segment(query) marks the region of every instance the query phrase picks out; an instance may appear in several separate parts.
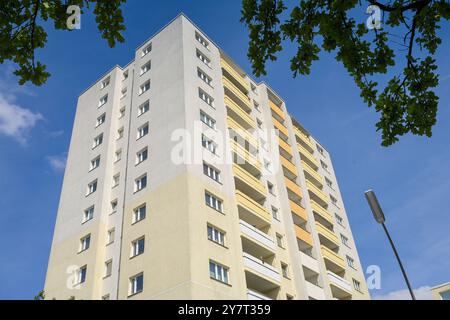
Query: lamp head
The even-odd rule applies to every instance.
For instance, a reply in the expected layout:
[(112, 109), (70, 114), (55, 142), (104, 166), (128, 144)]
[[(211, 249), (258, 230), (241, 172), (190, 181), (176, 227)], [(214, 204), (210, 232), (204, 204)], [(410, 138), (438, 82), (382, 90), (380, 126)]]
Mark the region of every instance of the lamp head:
[(381, 224), (385, 222), (385, 217), (375, 194), (373, 190), (369, 190), (365, 192), (365, 196), (370, 207), (374, 217), (377, 222)]

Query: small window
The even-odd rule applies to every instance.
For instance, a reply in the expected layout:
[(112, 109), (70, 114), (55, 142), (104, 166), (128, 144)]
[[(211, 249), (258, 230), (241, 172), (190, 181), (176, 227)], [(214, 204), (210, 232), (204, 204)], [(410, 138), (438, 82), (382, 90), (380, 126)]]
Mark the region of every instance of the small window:
[(271, 162), (265, 159), (264, 160), (264, 167), (267, 171), (272, 172), (272, 166)]
[(152, 44), (151, 43), (149, 44), (142, 49), (141, 57), (143, 57), (147, 55), (147, 54), (151, 52), (152, 48)]
[(127, 93), (127, 89), (126, 87), (121, 90), (121, 95), (120, 99), (124, 99), (126, 97)]
[(148, 148), (146, 147), (141, 150), (137, 152), (136, 157), (136, 165), (141, 163), (148, 159)]
[(201, 61), (206, 65), (207, 65), (209, 68), (211, 64), (211, 60), (204, 55), (203, 53), (198, 50), (196, 52), (197, 58)]
[(347, 255), (346, 258), (348, 266), (354, 269), (355, 269), (354, 263), (354, 259), (352, 258)]
[(112, 260), (109, 260), (105, 262), (105, 273), (104, 278), (110, 277), (112, 273)]
[(335, 213), (335, 218), (337, 222), (339, 225), (343, 226), (343, 219), (340, 215), (336, 214)]
[(138, 239), (133, 241), (132, 240), (131, 249), (131, 257), (135, 257), (144, 253), (145, 247), (145, 237), (142, 237)]
[(325, 178), (326, 183), (329, 188), (333, 189), (333, 184), (331, 180), (326, 177)]
[(355, 290), (359, 292), (361, 292), (361, 283), (358, 281), (354, 279), (352, 279), (353, 281), (353, 285)]
[(270, 182), (268, 180), (267, 184), (268, 190), (270, 194), (275, 195), (275, 190), (274, 185)]
[(214, 107), (214, 99), (204, 91), (203, 90), (199, 88), (199, 97), (210, 106), (213, 107)]
[(204, 112), (202, 111), (200, 111), (200, 117), (201, 121), (209, 127), (213, 129), (217, 128), (216, 127), (216, 121), (211, 117)]
[(98, 127), (104, 123), (105, 123), (106, 117), (106, 113), (103, 113), (102, 115), (97, 118), (96, 123), (96, 127)]
[(210, 165), (206, 163), (203, 163), (203, 171), (205, 175), (209, 177), (215, 181), (220, 183), (221, 182), (221, 178), (220, 171), (216, 169)]
[(262, 129), (263, 128), (263, 124), (261, 120), (257, 119), (257, 125), (259, 129)]
[(345, 236), (342, 234), (340, 234), (341, 240), (341, 241), (345, 246), (349, 247), (349, 239)]
[(289, 270), (288, 265), (282, 262), (281, 261), (281, 266), (283, 277), (289, 279)]
[(94, 215), (94, 206), (92, 206), (85, 210), (84, 210), (82, 223), (85, 223), (93, 219)]
[(110, 300), (110, 294), (105, 294), (107, 295), (102, 296), (102, 300), (106, 300), (104, 301), (109, 300)]
[(118, 186), (120, 181), (120, 174), (117, 174), (113, 176), (113, 180), (112, 185), (113, 188)]
[(111, 214), (117, 212), (118, 205), (118, 201), (119, 200), (115, 199), (113, 200), (112, 200), (110, 204), (111, 204)]
[(272, 206), (271, 209), (273, 218), (278, 221), (280, 221), (279, 212), (278, 208), (276, 208)]
[(214, 141), (208, 138), (204, 135), (202, 135), (202, 144), (203, 148), (204, 148), (210, 151), (211, 153), (216, 154), (217, 152), (217, 146)]
[(283, 248), (284, 248), (284, 239), (282, 235), (277, 233), (276, 236), (277, 243), (278, 247)]
[(149, 125), (150, 124), (146, 123), (145, 124), (138, 128), (137, 137), (137, 139), (139, 139), (145, 136), (149, 133)]
[(77, 284), (81, 284), (85, 282), (86, 281), (87, 273), (87, 266), (84, 266), (79, 269), (78, 268), (77, 275)]
[(103, 133), (94, 138), (93, 147), (93, 149), (97, 147), (103, 143)]
[(97, 156), (97, 157), (92, 160), (91, 159), (89, 171), (91, 171), (99, 167), (100, 165), (100, 156)]
[(109, 245), (113, 243), (115, 239), (115, 228), (111, 228), (113, 229), (108, 230), (107, 237), (107, 245)]
[(143, 273), (139, 274), (130, 278), (130, 287), (129, 292), (130, 290), (130, 296), (133, 295), (140, 293), (143, 291), (144, 277)]
[(320, 160), (321, 165), (324, 170), (327, 171), (328, 171), (328, 166), (324, 161)]
[(286, 294), (286, 300), (294, 300), (294, 296), (290, 295), (291, 294)]
[(97, 180), (94, 180), (94, 181), (88, 184), (87, 191), (86, 195), (89, 195), (95, 192), (96, 192), (97, 188)]
[(208, 239), (223, 246), (225, 246), (225, 233), (214, 227), (210, 225), (207, 226), (207, 231)]
[(90, 234), (80, 239), (80, 245), (79, 252), (82, 252), (88, 250), (90, 246), (91, 239), (91, 235)]
[(202, 80), (207, 84), (210, 86), (212, 86), (212, 78), (209, 76), (203, 71), (199, 68), (197, 69), (198, 73), (198, 77)]
[(126, 107), (122, 107), (119, 111), (119, 119), (123, 119), (121, 118), (125, 117), (126, 111)]
[(254, 106), (255, 110), (258, 110), (256, 111), (261, 112), (261, 108), (259, 104), (259, 102), (258, 104), (255, 100), (254, 102)]
[(117, 132), (117, 140), (119, 140), (123, 138), (124, 134), (124, 127), (122, 127), (118, 129)]
[(115, 156), (114, 161), (117, 162), (121, 160), (122, 156), (122, 149), (120, 149), (115, 152)]
[(138, 116), (139, 116), (149, 111), (149, 100), (148, 100), (142, 104), (138, 107)]
[(146, 92), (150, 89), (150, 80), (148, 80), (143, 84), (141, 85), (139, 91), (139, 95), (141, 95)]
[(318, 152), (322, 155), (324, 155), (324, 151), (322, 147), (321, 147), (317, 144), (316, 143), (316, 148)]
[(125, 81), (127, 78), (128, 80), (129, 72), (127, 69), (124, 73), (123, 71), (123, 76), (122, 81)]
[(196, 40), (203, 46), (208, 49), (209, 49), (209, 42), (197, 32), (196, 31), (195, 36)]
[(142, 75), (148, 72), (151, 68), (151, 61), (148, 61), (148, 62), (144, 64), (141, 68), (140, 75)]
[(147, 176), (146, 174), (135, 180), (135, 192), (138, 192), (146, 188), (147, 184)]
[(334, 197), (331, 195), (330, 194), (330, 199), (332, 203), (336, 206), (338, 206), (338, 200)]
[(108, 99), (108, 95), (106, 95), (102, 97), (99, 101), (98, 107), (101, 107), (107, 103)]
[(229, 283), (229, 268), (210, 260), (209, 262), (209, 266), (210, 276), (211, 278), (224, 283), (227, 284)]
[(211, 194), (207, 192), (205, 192), (205, 201), (206, 205), (222, 213), (223, 213), (223, 204), (222, 200), (219, 199)]
[(251, 86), (251, 90), (254, 94), (258, 94), (257, 91), (257, 87), (252, 83), (249, 85)]
[(132, 222), (133, 224), (143, 220), (146, 216), (146, 206), (145, 204), (133, 210), (133, 217)]
[(110, 83), (110, 77), (108, 77), (104, 79), (101, 83), (101, 89), (103, 89), (109, 85)]

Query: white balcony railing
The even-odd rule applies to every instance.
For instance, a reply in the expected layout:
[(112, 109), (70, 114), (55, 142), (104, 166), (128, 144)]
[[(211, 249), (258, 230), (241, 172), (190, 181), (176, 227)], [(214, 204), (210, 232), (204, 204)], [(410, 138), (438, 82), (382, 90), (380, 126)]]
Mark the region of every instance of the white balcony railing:
[(300, 251), (301, 260), (303, 265), (309, 269), (318, 273), (320, 273), (319, 264), (317, 260), (310, 256)]
[(325, 300), (325, 295), (324, 290), (320, 287), (314, 284), (307, 281), (306, 282), (306, 286), (308, 295), (314, 299), (319, 300)]
[(243, 254), (244, 261), (244, 265), (251, 270), (263, 275), (277, 283), (281, 282), (281, 277), (277, 269), (276, 269), (272, 266), (253, 256), (247, 253)]
[(275, 243), (273, 239), (268, 235), (261, 231), (244, 221), (240, 220), (240, 226), (242, 233), (254, 240), (260, 243), (273, 250), (275, 249)]
[(333, 284), (338, 287), (347, 292), (351, 294), (352, 292), (352, 287), (349, 281), (330, 271), (327, 271), (328, 277), (331, 284)]
[(252, 290), (248, 289), (247, 294), (248, 301), (249, 300), (274, 300), (262, 294)]

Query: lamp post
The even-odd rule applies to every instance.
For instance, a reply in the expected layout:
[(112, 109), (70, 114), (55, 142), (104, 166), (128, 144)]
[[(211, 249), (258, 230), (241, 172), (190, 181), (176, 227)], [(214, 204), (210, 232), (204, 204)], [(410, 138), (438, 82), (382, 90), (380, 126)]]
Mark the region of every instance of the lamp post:
[(369, 190), (365, 192), (365, 196), (375, 219), (379, 224), (381, 224), (387, 236), (395, 255), (406, 283), (411, 296), (412, 300), (416, 300), (415, 296), (405, 270), (399, 256), (393, 241), (391, 237), (385, 224), (385, 217), (380, 205), (375, 194), (373, 190)]

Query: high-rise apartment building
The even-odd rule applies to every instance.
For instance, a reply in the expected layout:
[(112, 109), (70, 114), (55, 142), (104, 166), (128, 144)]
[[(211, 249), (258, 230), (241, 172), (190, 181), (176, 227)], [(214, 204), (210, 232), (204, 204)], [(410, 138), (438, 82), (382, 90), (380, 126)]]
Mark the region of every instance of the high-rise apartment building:
[(136, 49), (134, 60), (125, 67), (115, 67), (85, 91), (79, 98), (50, 257), (45, 288), (47, 298), (66, 299), (73, 296), (80, 299), (369, 299), (368, 290), (329, 154), (288, 112), (282, 99), (264, 83), (257, 84), (199, 29), (182, 14)]

